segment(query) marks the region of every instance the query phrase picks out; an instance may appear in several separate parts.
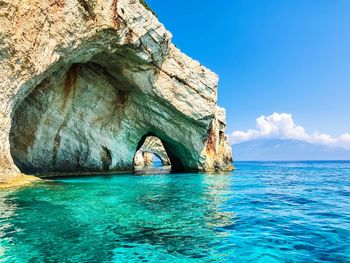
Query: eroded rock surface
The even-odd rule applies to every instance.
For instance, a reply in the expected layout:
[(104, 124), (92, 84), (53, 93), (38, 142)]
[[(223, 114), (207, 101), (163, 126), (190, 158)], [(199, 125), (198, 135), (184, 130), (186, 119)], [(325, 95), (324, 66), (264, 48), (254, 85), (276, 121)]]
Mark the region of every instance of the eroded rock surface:
[(161, 139), (172, 163), (173, 168), (180, 170), (232, 170), (232, 154), (225, 135), (226, 122), (224, 110), (217, 107), (217, 76), (199, 63), (186, 56), (171, 43), (171, 35), (150, 11), (136, 0), (0, 0), (0, 173), (3, 181), (19, 171), (36, 174), (52, 172), (98, 172), (132, 170), (135, 153), (148, 135), (154, 135)]
[(152, 165), (153, 163), (153, 154), (157, 156), (161, 161), (163, 165), (168, 165), (172, 164), (163, 145), (160, 139), (156, 137), (152, 136), (148, 136), (150, 137), (147, 137), (144, 143), (141, 147), (136, 153), (134, 162), (134, 166), (139, 166), (137, 167), (148, 165)]

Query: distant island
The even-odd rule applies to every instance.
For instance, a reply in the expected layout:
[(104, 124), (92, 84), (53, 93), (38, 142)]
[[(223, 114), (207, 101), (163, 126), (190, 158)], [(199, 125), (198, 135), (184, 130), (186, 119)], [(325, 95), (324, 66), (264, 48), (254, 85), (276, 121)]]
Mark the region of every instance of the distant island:
[(255, 161), (259, 160), (264, 161), (271, 161), (312, 160), (350, 160), (350, 150), (339, 147), (333, 147), (320, 144), (311, 143), (299, 140), (283, 139), (259, 139), (233, 145), (233, 154), (236, 161)]

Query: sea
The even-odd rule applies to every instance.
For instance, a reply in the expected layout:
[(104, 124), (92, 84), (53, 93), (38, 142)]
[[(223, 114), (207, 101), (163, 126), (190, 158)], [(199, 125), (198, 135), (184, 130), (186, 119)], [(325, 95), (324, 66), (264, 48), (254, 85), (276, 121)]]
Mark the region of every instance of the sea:
[(350, 262), (350, 161), (294, 161), (290, 162), (235, 162), (235, 172), (225, 173), (157, 173), (156, 169), (150, 173), (129, 174), (63, 178), (35, 183), (29, 186), (16, 189), (0, 190), (0, 262), (205, 262)]

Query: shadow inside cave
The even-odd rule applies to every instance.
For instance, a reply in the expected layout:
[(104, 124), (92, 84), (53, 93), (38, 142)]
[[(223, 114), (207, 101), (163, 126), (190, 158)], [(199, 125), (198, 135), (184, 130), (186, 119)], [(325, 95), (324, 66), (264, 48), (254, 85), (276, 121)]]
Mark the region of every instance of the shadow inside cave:
[(135, 154), (134, 161), (134, 173), (138, 175), (159, 174), (166, 174), (172, 172), (172, 163), (162, 142), (158, 137), (154, 136), (147, 136), (144, 141), (138, 149)]

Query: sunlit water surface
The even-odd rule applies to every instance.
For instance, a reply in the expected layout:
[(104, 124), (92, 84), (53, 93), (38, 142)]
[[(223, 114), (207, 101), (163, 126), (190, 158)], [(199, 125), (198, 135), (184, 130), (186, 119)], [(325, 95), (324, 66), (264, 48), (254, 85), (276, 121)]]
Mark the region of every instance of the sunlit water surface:
[(127, 175), (65, 179), (40, 183), (14, 191), (0, 191), (0, 262), (350, 262), (350, 162), (263, 162), (247, 163), (236, 163), (237, 170), (231, 174), (176, 174), (137, 176)]

